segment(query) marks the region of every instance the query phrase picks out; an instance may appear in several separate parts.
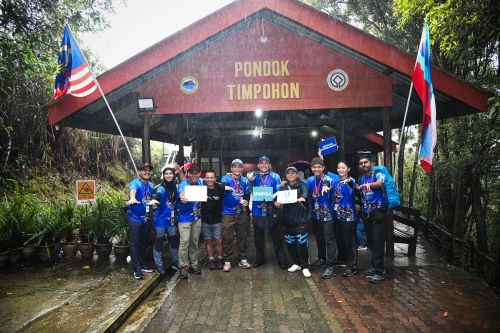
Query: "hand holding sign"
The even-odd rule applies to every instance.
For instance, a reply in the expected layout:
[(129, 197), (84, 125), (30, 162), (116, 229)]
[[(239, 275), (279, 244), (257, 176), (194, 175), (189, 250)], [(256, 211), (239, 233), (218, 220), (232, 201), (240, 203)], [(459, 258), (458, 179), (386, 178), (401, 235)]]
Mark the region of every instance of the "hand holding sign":
[(319, 147), (320, 155), (325, 156), (333, 153), (337, 151), (338, 151), (338, 146), (335, 137), (330, 137), (318, 143)]
[(277, 192), (277, 202), (283, 204), (297, 203), (297, 191), (295, 188), (294, 190), (290, 190), (282, 191)]

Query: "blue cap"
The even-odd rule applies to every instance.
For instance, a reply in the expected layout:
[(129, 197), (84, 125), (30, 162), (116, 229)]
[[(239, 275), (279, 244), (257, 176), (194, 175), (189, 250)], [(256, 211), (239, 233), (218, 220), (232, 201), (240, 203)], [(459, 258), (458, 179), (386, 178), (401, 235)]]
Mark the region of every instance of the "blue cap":
[(234, 159), (231, 163), (232, 164), (230, 165), (239, 164), (243, 165), (243, 161), (240, 159)]
[(270, 162), (270, 158), (266, 156), (263, 156), (259, 158), (258, 161), (259, 162), (265, 161)]

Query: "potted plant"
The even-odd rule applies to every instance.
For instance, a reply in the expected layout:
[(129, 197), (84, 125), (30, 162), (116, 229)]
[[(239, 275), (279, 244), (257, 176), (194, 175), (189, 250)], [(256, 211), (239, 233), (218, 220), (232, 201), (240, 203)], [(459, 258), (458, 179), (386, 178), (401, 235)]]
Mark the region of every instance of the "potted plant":
[(55, 235), (58, 231), (60, 227), (56, 224), (57, 218), (56, 219), (57, 212), (55, 207), (48, 205), (43, 207), (42, 207), (37, 215), (37, 222), (38, 229), (36, 233), (32, 236), (33, 238), (38, 258), (42, 261), (47, 261), (53, 258), (57, 253), (55, 249), (54, 242)]
[(95, 246), (99, 259), (108, 259), (112, 249), (111, 237), (113, 236), (113, 214), (111, 202), (107, 194), (97, 198), (95, 203), (92, 208), (92, 210), (94, 221), (93, 225), (96, 242)]
[(56, 236), (58, 241), (64, 240), (61, 245), (65, 258), (70, 260), (75, 258), (76, 254), (78, 250), (78, 244), (75, 237), (74, 232), (76, 228), (75, 217), (75, 207), (73, 203), (67, 200), (61, 205), (55, 207), (57, 212), (55, 222), (58, 227), (58, 232)]
[(115, 240), (114, 249), (115, 258), (122, 261), (126, 259), (129, 254), (130, 250), (129, 241), (129, 231), (128, 224), (126, 216), (127, 207), (124, 200), (122, 193), (117, 193), (112, 196), (112, 210), (114, 214), (113, 221), (113, 232)]
[(89, 205), (78, 206), (77, 213), (77, 219), (79, 222), (79, 240), (80, 238), (79, 248), (82, 260), (88, 261), (92, 259), (95, 247), (94, 244), (93, 220), (92, 211), (92, 207)]

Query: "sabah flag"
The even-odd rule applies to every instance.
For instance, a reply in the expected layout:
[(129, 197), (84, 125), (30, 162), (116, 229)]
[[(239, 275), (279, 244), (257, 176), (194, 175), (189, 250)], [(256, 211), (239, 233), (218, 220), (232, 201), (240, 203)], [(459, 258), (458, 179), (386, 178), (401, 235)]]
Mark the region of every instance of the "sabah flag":
[(435, 99), (433, 89), (429, 31), (427, 23), (425, 23), (419, 47), (415, 68), (412, 76), (412, 80), (416, 90), (423, 104), (423, 120), (422, 124), (419, 157), (421, 167), (429, 174), (432, 168), (433, 152), (437, 140), (436, 123), (436, 110)]
[(69, 26), (65, 25), (64, 34), (60, 47), (60, 50), (58, 54), (58, 74), (56, 75), (53, 99), (56, 99), (65, 94), (70, 94), (77, 97), (83, 97), (89, 95), (94, 92), (97, 86), (95, 80), (85, 59), (76, 41), (71, 33)]

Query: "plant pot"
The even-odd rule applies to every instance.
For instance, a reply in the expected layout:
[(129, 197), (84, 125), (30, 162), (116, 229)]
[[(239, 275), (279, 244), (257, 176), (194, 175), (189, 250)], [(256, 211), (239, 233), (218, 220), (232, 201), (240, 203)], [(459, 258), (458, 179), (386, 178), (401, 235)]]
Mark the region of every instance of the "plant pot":
[(98, 255), (99, 259), (108, 259), (111, 253), (112, 249), (112, 245), (111, 243), (108, 243), (104, 244), (95, 244), (95, 248)]
[(33, 245), (27, 245), (22, 248), (22, 256), (24, 259), (28, 259), (32, 257), (34, 255), (35, 251), (35, 246)]
[(62, 249), (62, 245), (60, 241), (54, 243), (53, 256), (54, 258), (58, 258), (59, 255)]
[(71, 260), (75, 258), (78, 248), (78, 243), (74, 242), (63, 242), (61, 244), (64, 255), (66, 259)]
[(4, 252), (0, 253), (0, 268), (6, 266), (9, 260), (9, 251)]
[(54, 246), (53, 244), (49, 244), (51, 245), (41, 246), (36, 246), (36, 252), (39, 259), (40, 260), (44, 262), (49, 261), (50, 261), (53, 256)]
[(11, 264), (18, 264), (22, 257), (22, 248), (18, 248), (16, 249), (11, 249), (10, 252), (9, 256), (9, 260)]
[(116, 259), (122, 261), (126, 260), (126, 259), (130, 252), (130, 246), (128, 245), (114, 245), (114, 252)]
[(94, 243), (79, 243), (79, 248), (81, 255), (82, 260), (87, 260), (85, 261), (92, 260), (94, 251)]

